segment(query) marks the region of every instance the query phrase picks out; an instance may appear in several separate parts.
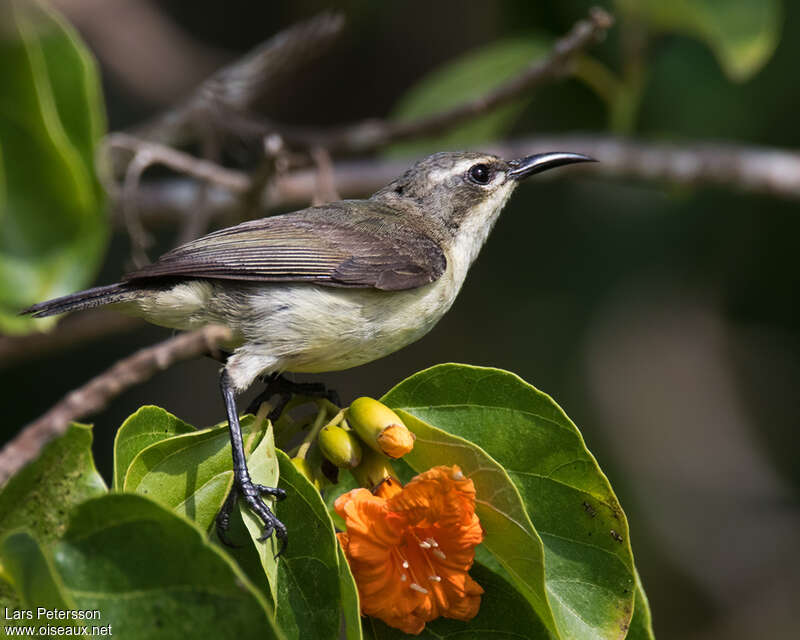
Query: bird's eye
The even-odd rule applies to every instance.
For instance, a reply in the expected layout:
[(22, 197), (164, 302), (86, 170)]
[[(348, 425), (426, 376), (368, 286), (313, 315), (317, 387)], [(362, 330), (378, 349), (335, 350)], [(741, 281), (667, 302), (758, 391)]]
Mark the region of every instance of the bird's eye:
[(471, 167), (468, 172), (469, 179), (475, 183), (481, 185), (486, 185), (490, 181), (492, 172), (490, 166), (480, 163), (482, 164), (477, 164)]

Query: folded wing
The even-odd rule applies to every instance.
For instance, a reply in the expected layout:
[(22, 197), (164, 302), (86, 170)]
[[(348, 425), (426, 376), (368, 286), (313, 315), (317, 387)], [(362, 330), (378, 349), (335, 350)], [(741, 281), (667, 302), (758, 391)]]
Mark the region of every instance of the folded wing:
[(412, 227), (393, 211), (377, 211), (374, 204), (363, 201), (352, 201), (323, 206), (283, 215), (251, 221), (215, 232), (176, 248), (165, 254), (155, 262), (127, 275), (125, 281), (170, 277), (202, 278), (274, 282), (309, 282), (329, 286), (399, 290), (416, 288), (435, 281), (446, 269), (446, 257), (434, 240)]

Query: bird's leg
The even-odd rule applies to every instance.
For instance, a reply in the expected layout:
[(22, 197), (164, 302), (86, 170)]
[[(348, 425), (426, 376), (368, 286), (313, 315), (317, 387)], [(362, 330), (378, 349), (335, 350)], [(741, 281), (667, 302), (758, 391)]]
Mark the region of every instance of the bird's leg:
[(227, 544), (227, 531), (230, 521), (230, 516), (238, 497), (243, 497), (249, 507), (260, 519), (264, 525), (264, 531), (258, 540), (263, 541), (269, 538), (274, 532), (282, 545), (275, 557), (284, 552), (288, 541), (286, 527), (272, 512), (262, 499), (265, 494), (279, 500), (286, 497), (285, 490), (253, 483), (250, 477), (245, 457), (242, 434), (237, 412), (234, 389), (227, 370), (223, 370), (220, 380), (220, 384), (228, 418), (233, 461), (234, 484), (216, 520), (217, 532), (221, 541)]
[(307, 382), (294, 382), (277, 373), (264, 379), (266, 386), (263, 392), (258, 395), (248, 407), (247, 413), (255, 413), (262, 402), (267, 402), (273, 395), (279, 395), (278, 401), (267, 417), (274, 423), (279, 417), (293, 395), (301, 395), (327, 399), (336, 405), (340, 406), (340, 398), (336, 391), (327, 389), (323, 383)]

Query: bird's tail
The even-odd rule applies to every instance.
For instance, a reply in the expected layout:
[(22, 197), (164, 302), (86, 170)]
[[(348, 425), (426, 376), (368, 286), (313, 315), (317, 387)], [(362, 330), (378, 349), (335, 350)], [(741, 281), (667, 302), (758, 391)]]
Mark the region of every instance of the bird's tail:
[(136, 298), (141, 288), (125, 283), (115, 284), (97, 287), (39, 303), (21, 311), (19, 315), (31, 315), (35, 317), (43, 317), (96, 307), (108, 304), (128, 301)]

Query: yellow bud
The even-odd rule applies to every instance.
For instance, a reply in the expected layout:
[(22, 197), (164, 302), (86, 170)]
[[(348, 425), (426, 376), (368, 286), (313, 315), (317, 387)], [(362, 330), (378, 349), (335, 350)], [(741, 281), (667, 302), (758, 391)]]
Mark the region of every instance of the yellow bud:
[(395, 484), (399, 484), (395, 477), (395, 473), (390, 460), (383, 455), (370, 449), (365, 449), (363, 453), (361, 464), (350, 470), (360, 486), (373, 490), (385, 483), (387, 479), (392, 478)]
[(326, 458), (337, 467), (350, 468), (357, 466), (361, 462), (362, 450), (359, 441), (354, 434), (338, 426), (326, 426), (320, 432), (318, 438), (318, 444), (321, 451)]
[(378, 401), (367, 397), (356, 398), (347, 411), (348, 422), (368, 446), (375, 450), (394, 458), (399, 458), (411, 451), (413, 447), (414, 435), (410, 432), (396, 413)]

